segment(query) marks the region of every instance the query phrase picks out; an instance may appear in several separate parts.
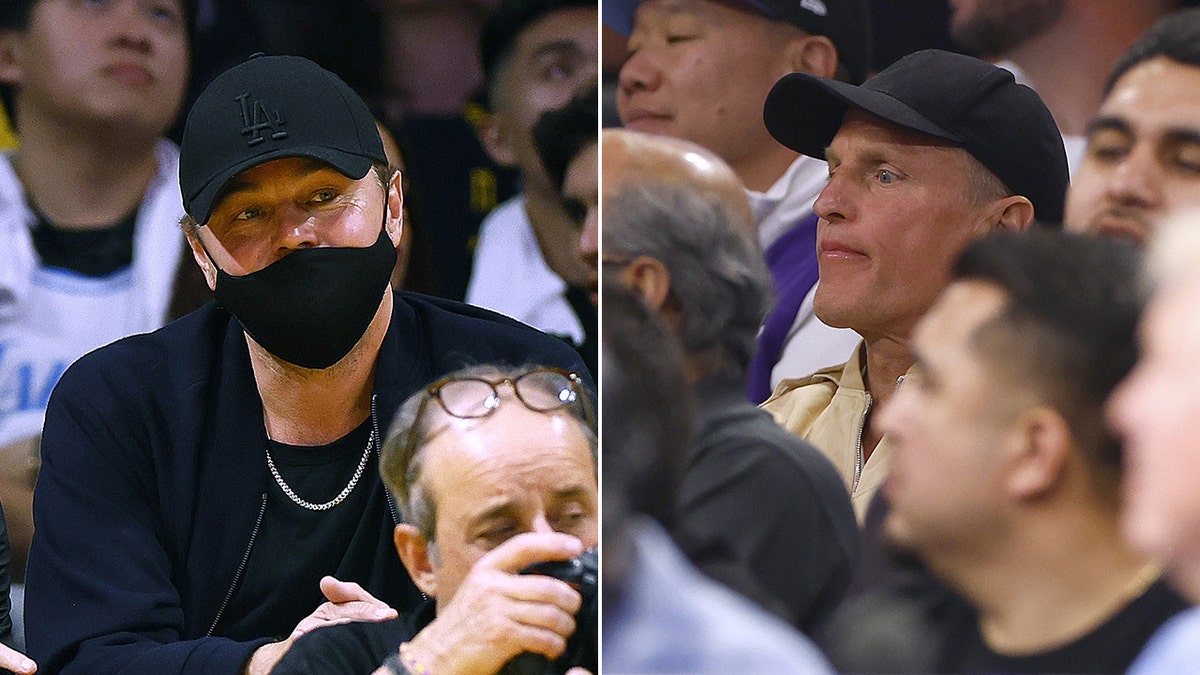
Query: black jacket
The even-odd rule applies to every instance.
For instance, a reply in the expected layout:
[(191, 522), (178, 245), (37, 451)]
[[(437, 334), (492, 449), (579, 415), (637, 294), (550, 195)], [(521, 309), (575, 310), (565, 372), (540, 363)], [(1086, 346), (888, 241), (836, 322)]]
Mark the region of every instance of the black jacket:
[[(225, 311), (211, 304), (153, 333), (127, 338), (82, 357), (65, 373), (50, 398), (43, 437), (43, 463), (35, 495), (36, 530), (27, 572), (26, 618), (28, 651), (46, 672), (109, 673), (239, 673), (252, 652), (267, 640), (241, 642), (208, 634), (242, 565), (270, 478), (264, 452), (267, 442), (259, 399), (241, 326)], [(414, 391), (444, 374), (469, 364), (548, 364), (584, 372), (577, 355), (566, 344), (499, 315), (458, 303), (400, 292), (375, 372), (375, 423), (385, 430), (399, 404)], [(372, 571), (369, 578), (354, 579), (379, 598), (412, 606), (403, 598), (416, 598), (410, 580)], [(374, 499), (387, 499), (373, 470)], [(404, 571), (393, 554), (387, 564)]]

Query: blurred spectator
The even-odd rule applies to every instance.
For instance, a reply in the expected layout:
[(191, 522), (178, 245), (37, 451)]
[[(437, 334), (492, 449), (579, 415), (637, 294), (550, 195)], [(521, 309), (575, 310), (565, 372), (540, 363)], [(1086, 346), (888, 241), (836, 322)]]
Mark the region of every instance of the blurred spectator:
[(482, 225), (465, 301), (507, 315), (580, 346), (586, 339), (585, 321), (576, 312), (594, 314), (594, 307), (586, 307), (588, 268), (577, 254), (578, 230), (544, 168), (533, 141), (532, 129), (544, 112), (564, 106), (585, 87), (596, 87), (598, 54), (595, 0), (505, 0), (486, 25), (479, 45), (488, 88), (489, 112), (480, 137), (487, 151), (499, 164), (519, 168), (523, 181), (523, 191), (491, 212)]
[(1089, 125), (1086, 154), (1072, 181), (1067, 197), (1065, 225), (1069, 230), (1125, 237), (1144, 245), (1157, 221), (1184, 206), (1200, 203), (1200, 75), (1200, 9), (1187, 9), (1162, 19), (1119, 59), (1110, 76), (1099, 112)]
[[(914, 366), (878, 419), (897, 446), (885, 494), (891, 506), (884, 528), (892, 544), (918, 554), (933, 575), (955, 592), (885, 584), (844, 607), (832, 631), (830, 655), (838, 667), (849, 672), (933, 673), (1123, 673), (1155, 629), (1187, 604), (1159, 578), (1159, 568), (1125, 546), (1119, 528), (1122, 446), (1105, 425), (1103, 403), (1136, 359), (1136, 324), (1143, 305), (1137, 285), (1138, 257), (1129, 243), (1042, 231), (998, 234), (972, 244), (955, 263), (951, 283), (913, 330)], [(896, 604), (918, 606), (903, 624), (897, 623)], [(913, 644), (923, 646), (927, 660), (904, 661)]]
[(577, 227), (576, 252), (589, 271), (586, 283), (577, 288), (568, 288), (567, 297), (585, 329), (585, 339), (578, 349), (589, 367), (596, 373), (598, 353), (598, 327), (595, 307), (598, 303), (599, 186), (597, 90), (589, 87), (562, 108), (545, 113), (533, 129), (534, 139), (544, 165), (556, 189), (560, 191), (564, 208)]
[(1034, 88), (1046, 103), (1063, 135), (1072, 174), (1082, 159), (1088, 125), (1099, 106), (1108, 74), (1119, 55), (1159, 18), (1180, 6), (1180, 0), (948, 0), (952, 10), (950, 33), (958, 44), (974, 55), (991, 60), (1000, 60), (1000, 65), (1014, 72), (1018, 81)]
[(812, 299), (817, 278), (815, 251), (816, 218), (811, 206), (829, 174), (824, 161), (802, 156), (773, 139), (762, 122), (762, 107), (768, 91), (781, 76), (798, 71), (858, 84), (869, 70), (870, 28), (865, 0), (831, 0), (822, 3), (776, 0), (730, 3), (713, 0), (610, 0), (604, 4), (605, 22), (628, 37), (628, 57), (621, 69), (617, 102), (623, 124), (629, 129), (684, 139), (709, 149), (733, 168), (748, 193), (760, 243), (775, 283), (775, 303), (765, 322), (754, 359), (749, 368), (748, 397), (755, 403), (763, 401), (782, 377), (804, 374), (845, 360), (858, 340), (851, 331), (832, 329), (813, 316)]
[(783, 426), (813, 443), (833, 460), (852, 496), (860, 522), (872, 497), (886, 476), (892, 446), (870, 413), (890, 398), (897, 381), (913, 365), (907, 342), (913, 325), (945, 285), (952, 260), (970, 241), (994, 229), (1025, 230), (1036, 218), (1060, 222), (1068, 175), (1061, 138), (1047, 109), (1030, 88), (1014, 83), (1011, 73), (972, 57), (932, 49), (910, 54), (859, 87), (802, 73), (785, 76), (773, 89), (764, 108), (767, 127), (782, 143), (807, 155), (829, 159), (829, 179), (813, 207), (821, 218), (816, 236), (821, 281), (813, 302), (818, 317), (830, 325), (853, 328), (864, 340), (846, 364), (822, 370), (808, 377), (784, 381), (764, 406)]
[(625, 130), (605, 130), (602, 135), (604, 232), (605, 268), (663, 316), (683, 348), (685, 371), (695, 397), (697, 431), (680, 487), (672, 534), (685, 554), (705, 573), (764, 605), (806, 632), (828, 616), (842, 597), (857, 563), (858, 534), (853, 511), (836, 470), (818, 450), (783, 430), (744, 398), (746, 372), (758, 327), (770, 303), (770, 277), (753, 238), (753, 221), (741, 183), (729, 167), (709, 152), (689, 142)]
[(691, 398), (678, 345), (660, 319), (636, 295), (615, 280), (604, 279), (604, 380), (602, 386), (605, 414), (603, 450), (603, 638), (604, 673), (793, 673), (811, 675), (832, 673), (826, 661), (807, 639), (751, 602), (700, 574), (674, 545), (662, 527), (671, 521), (678, 481), (691, 446)]
[[(1200, 509), (1191, 469), (1200, 469), (1200, 427), (1200, 396), (1196, 392), (1200, 359), (1200, 282), (1195, 263), (1200, 254), (1200, 211), (1186, 210), (1170, 218), (1151, 239), (1147, 279), (1154, 292), (1140, 327), (1141, 356), (1134, 370), (1119, 387), (1109, 403), (1109, 419), (1124, 441), (1126, 462), (1124, 477), (1123, 530), (1126, 540), (1138, 550), (1163, 562), (1170, 580), (1194, 603), (1200, 601)], [(1139, 675), (1194, 672), (1200, 662), (1200, 609), (1192, 608), (1179, 616), (1157, 633), (1129, 672)]]

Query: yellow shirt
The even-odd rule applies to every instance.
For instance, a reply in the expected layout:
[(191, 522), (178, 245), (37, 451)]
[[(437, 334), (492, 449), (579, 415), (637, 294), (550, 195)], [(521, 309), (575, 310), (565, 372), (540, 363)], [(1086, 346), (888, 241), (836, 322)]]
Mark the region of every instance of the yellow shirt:
[(866, 461), (862, 461), (861, 439), (865, 422), (873, 401), (865, 386), (862, 372), (866, 344), (860, 343), (859, 347), (845, 364), (824, 369), (806, 377), (781, 381), (770, 398), (760, 406), (773, 415), (777, 423), (811, 443), (830, 459), (840, 474), (850, 494), (856, 515), (861, 526), (872, 497), (885, 480), (894, 442), (885, 434)]
[(17, 140), (12, 125), (3, 105), (0, 105), (0, 151), (8, 150), (17, 146)]

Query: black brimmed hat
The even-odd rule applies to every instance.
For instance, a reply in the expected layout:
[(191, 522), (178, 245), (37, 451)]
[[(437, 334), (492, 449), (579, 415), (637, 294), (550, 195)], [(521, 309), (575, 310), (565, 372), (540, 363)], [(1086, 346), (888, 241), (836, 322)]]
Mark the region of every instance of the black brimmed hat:
[(826, 149), (841, 126), (847, 108), (854, 107), (899, 126), (945, 140), (966, 150), (1013, 191), (1031, 200), (1038, 220), (1049, 223), (1060, 222), (1069, 178), (1066, 155), (1059, 129), (1039, 96), (1029, 87), (1016, 83), (1010, 71), (969, 56), (933, 49), (909, 54), (859, 86), (800, 73), (789, 74), (779, 80), (767, 96), (763, 118), (770, 133), (784, 145), (803, 154), (824, 159)]
[(388, 164), (375, 121), (362, 99), (336, 75), (302, 57), (259, 55), (224, 72), (210, 83), (191, 108), (183, 133), (180, 157), (180, 184), (185, 210), (201, 225), (209, 219), (214, 202), (224, 185), (238, 173), (272, 160), (288, 157), (308, 157), (325, 162), (346, 176), (357, 179), (366, 175), (373, 163)]
[[(827, 36), (837, 49), (839, 62), (846, 69), (850, 82), (862, 82), (870, 70), (872, 41), (870, 17), (866, 0), (712, 0), (720, 3), (758, 13), (770, 19), (791, 24), (810, 34)], [(603, 0), (603, 22), (625, 36), (631, 34), (637, 8), (642, 0)]]

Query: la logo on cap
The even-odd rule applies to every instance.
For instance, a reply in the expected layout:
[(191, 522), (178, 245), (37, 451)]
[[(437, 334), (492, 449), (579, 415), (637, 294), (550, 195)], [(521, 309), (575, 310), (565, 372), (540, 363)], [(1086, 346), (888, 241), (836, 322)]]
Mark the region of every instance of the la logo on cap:
[(280, 112), (269, 110), (262, 101), (253, 99), (251, 94), (247, 93), (238, 96), (235, 100), (239, 107), (243, 123), (241, 135), (250, 135), (247, 145), (251, 147), (267, 140), (263, 134), (267, 129), (271, 131), (270, 138), (277, 141), (288, 137), (288, 132), (280, 127), (287, 123)]
[(819, 16), (825, 17), (828, 12), (827, 6), (820, 0), (802, 0), (801, 7)]

